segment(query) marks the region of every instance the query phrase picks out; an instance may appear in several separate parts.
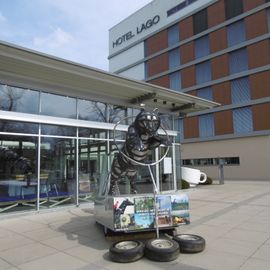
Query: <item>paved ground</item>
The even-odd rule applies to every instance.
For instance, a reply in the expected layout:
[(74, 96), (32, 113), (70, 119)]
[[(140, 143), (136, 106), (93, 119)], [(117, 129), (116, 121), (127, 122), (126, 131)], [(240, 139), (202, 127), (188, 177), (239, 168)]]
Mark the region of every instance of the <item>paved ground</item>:
[(174, 270), (197, 270), (202, 269), (223, 270), (270, 270), (270, 182), (239, 182), (233, 181), (220, 185), (202, 186), (188, 191), (190, 199), (191, 219), (191, 224), (178, 228), (179, 233), (187, 232), (202, 235), (206, 240), (206, 248), (202, 253), (194, 254), (180, 254), (177, 260), (167, 263), (157, 263), (144, 258), (134, 263), (122, 264), (111, 262), (108, 257), (108, 248), (112, 242), (105, 240), (101, 228), (95, 224), (93, 214), (93, 207), (56, 211), (48, 213), (35, 214), (12, 218), (4, 219), (0, 217), (0, 270), (6, 269), (11, 270), (17, 269), (28, 270), (84, 270), (88, 269), (97, 270), (137, 269), (157, 270), (161, 269)]

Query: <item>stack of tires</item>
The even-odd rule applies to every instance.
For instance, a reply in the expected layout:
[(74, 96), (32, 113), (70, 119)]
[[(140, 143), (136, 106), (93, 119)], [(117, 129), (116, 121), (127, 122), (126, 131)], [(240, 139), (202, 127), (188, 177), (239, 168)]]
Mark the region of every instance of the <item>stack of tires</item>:
[(192, 234), (177, 234), (171, 239), (167, 238), (163, 239), (163, 238), (152, 239), (148, 240), (145, 244), (141, 241), (135, 240), (120, 241), (113, 244), (110, 248), (109, 253), (110, 257), (113, 261), (118, 262), (124, 263), (133, 262), (138, 260), (145, 256), (149, 259), (155, 261), (166, 262), (176, 260), (180, 253), (197, 253), (203, 251), (205, 247), (205, 239), (200, 236)]

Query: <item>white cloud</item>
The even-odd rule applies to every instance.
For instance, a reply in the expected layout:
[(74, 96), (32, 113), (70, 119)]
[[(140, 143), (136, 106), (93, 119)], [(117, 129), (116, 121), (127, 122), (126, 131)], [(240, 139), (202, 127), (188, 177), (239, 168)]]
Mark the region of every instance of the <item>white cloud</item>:
[(5, 22), (6, 20), (6, 19), (2, 13), (0, 11), (0, 22)]
[(68, 44), (74, 40), (73, 36), (69, 33), (64, 31), (64, 30), (59, 27), (57, 27), (54, 31), (47, 36), (43, 37), (34, 37), (33, 41), (34, 47), (38, 48), (42, 48), (44, 49), (46, 48), (54, 50), (55, 49), (60, 49)]
[[(0, 27), (0, 39), (42, 52), (83, 64), (102, 69), (108, 70), (108, 47), (109, 29), (116, 24), (152, 0), (138, 0), (134, 1), (120, 0), (56, 0), (37, 0), (33, 1), (29, 0), (19, 0), (20, 7), (14, 7), (11, 0), (4, 3), (10, 9), (10, 13), (16, 15), (8, 17), (8, 21), (0, 12), (0, 23), (6, 27)], [(1, 19), (6, 21), (1, 23)]]

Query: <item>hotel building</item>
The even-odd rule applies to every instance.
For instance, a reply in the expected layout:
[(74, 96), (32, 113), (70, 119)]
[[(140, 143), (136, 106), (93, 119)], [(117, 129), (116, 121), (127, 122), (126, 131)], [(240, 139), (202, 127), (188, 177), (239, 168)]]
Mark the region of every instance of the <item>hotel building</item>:
[[(180, 112), (174, 127), (180, 132), (181, 150), (182, 165), (198, 168), (205, 172), (212, 178), (219, 178), (218, 166), (224, 164), (224, 174), (226, 179), (250, 180), (269, 180), (270, 146), (270, 1), (261, 0), (154, 0), (109, 30), (109, 70), (117, 74), (151, 83), (162, 87), (169, 88), (176, 92), (185, 93), (219, 103), (221, 106), (187, 115)], [(153, 96), (152, 100), (159, 108), (160, 104)], [(176, 104), (171, 102), (172, 112)], [(185, 107), (193, 107), (192, 102)]]

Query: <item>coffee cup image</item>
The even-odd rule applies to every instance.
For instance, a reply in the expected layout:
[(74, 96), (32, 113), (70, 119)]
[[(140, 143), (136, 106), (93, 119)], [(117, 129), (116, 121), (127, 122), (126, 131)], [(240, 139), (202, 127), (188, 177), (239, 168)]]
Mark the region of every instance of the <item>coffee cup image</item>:
[(190, 187), (194, 187), (199, 184), (202, 183), (206, 182), (207, 178), (207, 175), (203, 172), (199, 171), (201, 170), (185, 167), (181, 167), (181, 174), (182, 178), (190, 184)]

